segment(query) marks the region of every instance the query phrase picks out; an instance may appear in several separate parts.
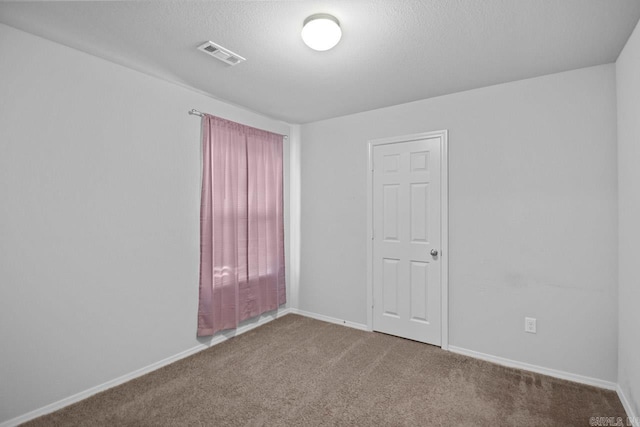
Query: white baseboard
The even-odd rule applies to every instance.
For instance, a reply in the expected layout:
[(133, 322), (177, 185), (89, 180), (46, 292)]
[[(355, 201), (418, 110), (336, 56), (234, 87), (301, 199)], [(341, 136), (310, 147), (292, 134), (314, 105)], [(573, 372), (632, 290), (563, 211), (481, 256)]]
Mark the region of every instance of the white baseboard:
[[(636, 414), (634, 410), (619, 384), (618, 384), (616, 388), (617, 393), (620, 400), (627, 414), (628, 419), (633, 427), (640, 427), (640, 417)], [(627, 420), (625, 420), (625, 426), (630, 424), (626, 424)]]
[[(212, 338), (208, 343), (201, 344), (112, 380), (14, 418), (0, 423), (0, 427), (12, 427), (60, 409), (111, 388), (151, 372), (244, 333), (287, 314), (291, 313), (360, 330), (369, 331), (367, 325), (349, 321), (293, 308), (287, 308), (261, 316), (258, 320), (245, 323), (235, 330), (225, 332)], [(570, 381), (616, 391), (624, 408), (634, 427), (640, 427), (640, 420), (633, 410), (620, 386), (612, 382), (521, 362), (450, 345), (448, 351), (509, 367), (521, 369)]]
[(521, 369), (557, 378), (610, 390), (617, 390), (618, 385), (613, 382), (553, 369), (530, 364), (501, 357), (487, 354), (455, 346), (449, 345), (449, 351), (459, 354), (483, 360), (508, 367)]
[(264, 324), (290, 313), (290, 307), (265, 314), (255, 320), (246, 322), (234, 330), (224, 331), (220, 334), (213, 337), (209, 342), (198, 345), (174, 355), (119, 377), (50, 404), (22, 415), (0, 423), (0, 427), (13, 427), (41, 416), (58, 410), (96, 394), (124, 383), (187, 357), (249, 331)]
[(369, 331), (369, 330), (366, 324), (363, 324), (344, 320), (328, 316), (306, 311), (295, 308), (291, 308), (290, 311), (293, 314), (298, 314), (302, 316), (311, 318), (327, 322), (349, 327), (360, 330)]

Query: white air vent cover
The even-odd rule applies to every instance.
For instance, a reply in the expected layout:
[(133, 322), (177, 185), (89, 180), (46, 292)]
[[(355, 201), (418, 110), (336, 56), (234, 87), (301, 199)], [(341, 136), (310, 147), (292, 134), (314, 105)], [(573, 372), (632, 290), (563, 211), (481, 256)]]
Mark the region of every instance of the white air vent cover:
[(200, 50), (230, 65), (236, 65), (241, 62), (244, 62), (246, 59), (237, 54), (210, 41), (208, 41), (197, 48)]

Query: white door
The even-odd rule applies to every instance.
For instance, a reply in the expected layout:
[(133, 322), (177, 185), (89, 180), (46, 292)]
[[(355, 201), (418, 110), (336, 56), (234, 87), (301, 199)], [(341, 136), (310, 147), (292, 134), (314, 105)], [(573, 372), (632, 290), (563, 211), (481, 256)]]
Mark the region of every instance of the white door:
[(442, 185), (441, 144), (440, 136), (404, 142), (373, 145), (372, 213), (373, 239), (372, 257), (373, 307), (373, 330), (436, 345), (441, 345), (441, 248), (442, 236), (441, 199)]

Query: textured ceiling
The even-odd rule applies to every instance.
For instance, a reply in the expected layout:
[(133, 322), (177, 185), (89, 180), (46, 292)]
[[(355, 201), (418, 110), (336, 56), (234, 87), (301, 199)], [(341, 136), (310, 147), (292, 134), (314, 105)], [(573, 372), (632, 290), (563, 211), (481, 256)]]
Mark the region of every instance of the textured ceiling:
[[(304, 123), (484, 86), (615, 61), (640, 16), (640, 0), (626, 0), (333, 0), (329, 1), (262, 1), (46, 2), (0, 2), (0, 22), (159, 77), (186, 85), (269, 116), (293, 123)], [(306, 47), (299, 36), (303, 19), (314, 13), (331, 13), (340, 20), (344, 37), (335, 49), (325, 52), (316, 52)], [(196, 50), (196, 46), (210, 39), (248, 59), (245, 63), (231, 67)]]

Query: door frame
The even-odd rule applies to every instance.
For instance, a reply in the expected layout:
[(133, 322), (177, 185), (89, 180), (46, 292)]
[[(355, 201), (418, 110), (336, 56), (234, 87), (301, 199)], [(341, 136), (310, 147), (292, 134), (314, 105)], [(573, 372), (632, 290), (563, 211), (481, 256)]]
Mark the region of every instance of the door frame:
[(373, 150), (375, 146), (389, 144), (408, 142), (430, 138), (440, 138), (441, 151), (440, 155), (441, 167), (441, 246), (440, 250), (441, 274), (441, 348), (447, 351), (449, 346), (448, 333), (448, 261), (449, 257), (448, 246), (448, 130), (435, 131), (387, 138), (369, 140), (367, 146), (368, 153), (367, 184), (367, 329), (373, 332), (373, 205)]

